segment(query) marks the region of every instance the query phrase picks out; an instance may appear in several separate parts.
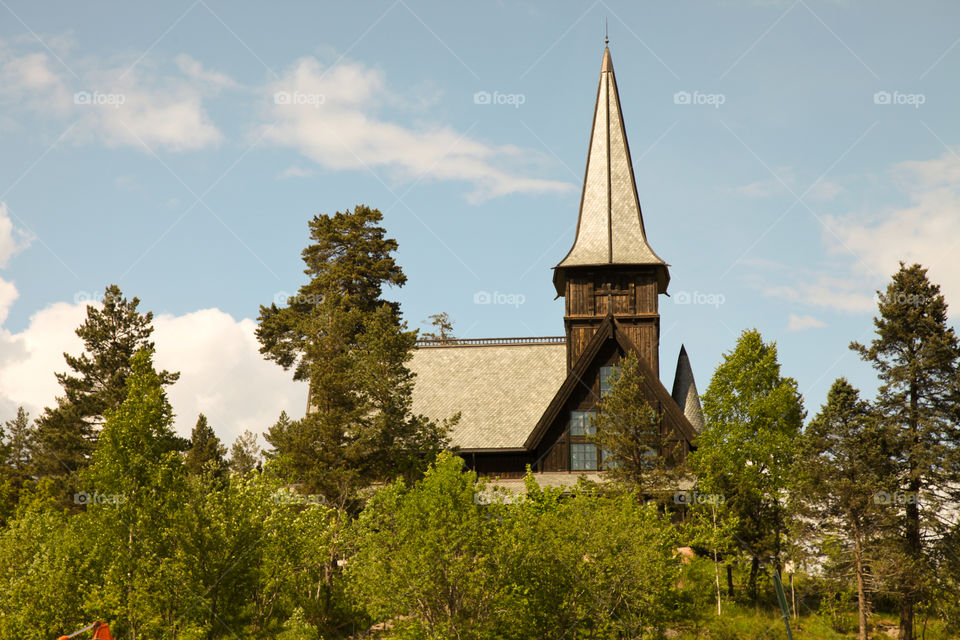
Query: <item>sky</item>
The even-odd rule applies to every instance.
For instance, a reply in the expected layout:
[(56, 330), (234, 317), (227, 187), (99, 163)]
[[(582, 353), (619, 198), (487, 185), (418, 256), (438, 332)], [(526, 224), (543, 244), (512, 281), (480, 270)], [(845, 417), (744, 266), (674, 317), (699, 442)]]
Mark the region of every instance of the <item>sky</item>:
[(728, 0), (717, 2), (424, 2), (392, 0), (357, 3), (182, 0), (161, 3), (0, 0), (0, 419), (9, 419), (20, 404), (36, 415), (59, 394), (54, 372), (66, 369), (62, 354), (82, 349), (73, 331), (107, 284), (115, 283), (155, 314), (157, 365), (183, 373), (170, 392), (180, 433), (187, 433), (201, 411), (226, 442), (244, 430), (264, 431), (283, 409), (296, 418), (305, 411), (306, 389), (259, 354), (254, 332), (260, 305), (283, 300), (305, 282), (300, 254), (308, 241), (307, 220), (364, 204), (380, 209), (409, 282), (386, 296), (399, 301), (409, 326), (424, 329), (429, 314), (449, 312), (458, 337), (554, 336), (563, 334), (562, 301), (554, 298), (551, 270), (573, 243), (606, 22), (648, 240), (671, 267), (670, 297), (660, 298), (662, 379), (669, 389), (680, 344), (687, 345), (700, 391), (742, 330), (754, 327), (778, 346), (783, 373), (796, 378), (810, 414), (816, 413), (835, 377), (845, 376), (872, 397), (876, 376), (847, 346), (872, 339), (876, 289), (884, 288), (901, 260), (922, 263), (951, 303), (960, 304), (960, 3), (872, 0)]

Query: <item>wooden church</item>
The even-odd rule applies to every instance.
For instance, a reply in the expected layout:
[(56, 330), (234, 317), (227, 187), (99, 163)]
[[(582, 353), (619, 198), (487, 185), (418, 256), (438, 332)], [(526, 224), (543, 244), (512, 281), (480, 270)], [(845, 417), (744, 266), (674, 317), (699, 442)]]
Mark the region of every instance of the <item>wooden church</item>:
[(575, 240), (567, 255), (554, 267), (553, 282), (557, 295), (565, 297), (564, 337), (465, 339), (419, 342), (409, 367), (416, 374), (413, 411), (439, 420), (461, 411), (461, 419), (450, 438), (470, 467), (482, 475), (515, 478), (522, 476), (527, 466), (544, 475), (601, 473), (602, 453), (590, 439), (598, 400), (608, 390), (610, 377), (622, 356), (633, 351), (640, 357), (646, 399), (661, 416), (662, 441), (672, 456), (684, 458), (703, 423), (699, 398), (686, 350), (681, 346), (671, 394), (660, 381), (659, 337), (660, 333), (659, 295), (666, 294), (670, 279), (668, 264), (651, 248), (645, 232), (610, 51), (604, 49)]

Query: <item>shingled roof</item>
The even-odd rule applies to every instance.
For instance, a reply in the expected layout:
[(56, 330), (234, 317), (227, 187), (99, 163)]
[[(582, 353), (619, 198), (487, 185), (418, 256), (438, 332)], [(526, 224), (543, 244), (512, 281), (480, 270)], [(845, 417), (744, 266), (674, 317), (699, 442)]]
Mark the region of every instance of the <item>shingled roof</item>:
[(416, 349), (408, 366), (416, 374), (413, 412), (434, 419), (441, 420), (461, 411), (461, 419), (451, 433), (451, 444), (467, 451), (523, 449), (524, 443), (546, 407), (566, 377), (566, 346), (562, 337), (521, 340), (463, 340), (446, 343), (422, 344)]
[(703, 429), (704, 421), (700, 399), (695, 382), (693, 372), (685, 346), (681, 345), (674, 381), (672, 395), (673, 399), (698, 433)]

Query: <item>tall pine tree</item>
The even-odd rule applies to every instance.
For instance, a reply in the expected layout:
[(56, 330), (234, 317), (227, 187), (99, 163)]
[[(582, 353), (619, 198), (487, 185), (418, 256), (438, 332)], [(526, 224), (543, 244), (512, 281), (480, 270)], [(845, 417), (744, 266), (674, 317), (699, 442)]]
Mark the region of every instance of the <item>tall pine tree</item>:
[(295, 379), (310, 382), (309, 415), (286, 426), (282, 437), (267, 438), (276, 451), (274, 465), (288, 481), (302, 483), (307, 490), (323, 493), (330, 501), (346, 503), (365, 485), (401, 474), (418, 474), (444, 444), (444, 427), (411, 413), (413, 376), (406, 366), (417, 335), (401, 320), (398, 304), (381, 298), (385, 286), (402, 286), (407, 279), (393, 257), (398, 243), (385, 235), (380, 211), (359, 205), (351, 211), (316, 216), (309, 222), (311, 243), (302, 254), (310, 280), (282, 306), (261, 307), (257, 333), (264, 356), (293, 371)]
[[(84, 352), (78, 356), (63, 354), (71, 372), (55, 374), (65, 394), (58, 398), (56, 407), (46, 409), (37, 424), (36, 474), (43, 476), (63, 476), (73, 474), (87, 466), (106, 413), (119, 407), (126, 395), (126, 379), (131, 374), (131, 358), (140, 349), (152, 350), (152, 311), (142, 315), (138, 310), (140, 299), (127, 300), (117, 285), (109, 285), (105, 290), (102, 306), (88, 305), (86, 321), (75, 331), (84, 343)], [(162, 371), (158, 374), (162, 385), (170, 385), (178, 379), (179, 374)]]
[(836, 569), (854, 576), (858, 603), (859, 640), (867, 640), (871, 593), (875, 590), (873, 564), (882, 554), (881, 536), (885, 530), (885, 507), (877, 498), (889, 484), (891, 472), (883, 430), (869, 404), (861, 399), (858, 392), (844, 377), (833, 382), (825, 405), (808, 426), (801, 439), (801, 453), (796, 464), (796, 482), (793, 492), (796, 508), (797, 538), (804, 540), (815, 539), (840, 551), (841, 566)]
[(190, 441), (190, 447), (186, 455), (186, 466), (189, 473), (193, 475), (202, 475), (205, 471), (210, 473), (215, 477), (221, 477), (226, 469), (225, 457), (226, 453), (226, 448), (221, 442), (210, 425), (205, 415), (201, 413), (192, 431)]
[(958, 387), (958, 366), (960, 350), (955, 332), (947, 323), (947, 304), (937, 285), (930, 282), (925, 268), (918, 264), (907, 266), (902, 263), (885, 292), (879, 294), (879, 315), (873, 320), (877, 336), (868, 346), (853, 342), (850, 346), (877, 370), (881, 385), (878, 391), (877, 405), (887, 430), (891, 456), (898, 485), (894, 494), (904, 498), (891, 501), (890, 508), (895, 510), (899, 520), (900, 573), (892, 583), (899, 601), (900, 626), (898, 640), (914, 640), (914, 607), (930, 593), (937, 571), (933, 550), (937, 540), (945, 534), (941, 515), (946, 500), (957, 502), (960, 483), (960, 391)]

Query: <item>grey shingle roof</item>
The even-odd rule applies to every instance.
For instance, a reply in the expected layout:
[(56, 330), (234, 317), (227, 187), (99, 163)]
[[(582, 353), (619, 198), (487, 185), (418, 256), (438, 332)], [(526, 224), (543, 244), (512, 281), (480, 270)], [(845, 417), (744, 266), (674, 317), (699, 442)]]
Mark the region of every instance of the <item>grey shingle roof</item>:
[(701, 403), (695, 382), (690, 361), (684, 346), (681, 346), (673, 387), (672, 397), (697, 432), (702, 431), (704, 424)]
[(413, 402), (413, 412), (440, 420), (461, 411), (461, 419), (451, 435), (453, 445), (465, 449), (521, 448), (566, 375), (566, 345), (562, 342), (536, 344), (488, 344), (421, 347), (416, 349), (408, 366), (416, 374)]
[(606, 264), (642, 264), (665, 265), (664, 261), (649, 246), (645, 235), (611, 57), (608, 48), (604, 55), (584, 182), (576, 237), (573, 247), (556, 268)]

